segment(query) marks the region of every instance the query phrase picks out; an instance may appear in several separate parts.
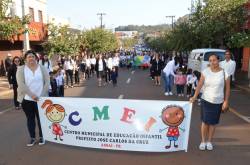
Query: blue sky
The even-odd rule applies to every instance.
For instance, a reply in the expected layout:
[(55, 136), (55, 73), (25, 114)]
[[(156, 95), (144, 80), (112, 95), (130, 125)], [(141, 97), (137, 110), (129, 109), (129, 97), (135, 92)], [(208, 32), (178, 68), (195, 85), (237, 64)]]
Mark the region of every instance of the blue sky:
[(103, 21), (107, 28), (113, 28), (122, 25), (134, 24), (135, 25), (151, 25), (167, 23), (171, 23), (170, 18), (166, 19), (165, 16), (168, 15), (175, 15), (177, 18), (186, 14), (190, 12), (188, 9), (191, 5), (191, 0), (48, 0), (48, 14), (54, 16), (66, 19), (70, 19), (71, 24), (75, 27), (80, 27), (88, 29), (100, 25), (100, 20), (96, 13), (102, 12), (106, 13)]

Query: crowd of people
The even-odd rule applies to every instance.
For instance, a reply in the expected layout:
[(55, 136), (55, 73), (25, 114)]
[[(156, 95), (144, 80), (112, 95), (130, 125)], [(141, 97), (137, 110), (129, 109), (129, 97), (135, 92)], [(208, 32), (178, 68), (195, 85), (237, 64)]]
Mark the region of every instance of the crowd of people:
[[(17, 56), (12, 59), (10, 53), (5, 61), (5, 67), (7, 72), (10, 88), (13, 88), (14, 98), (14, 104), (17, 110), (22, 108), (27, 118), (27, 125), (31, 141), (26, 146), (33, 146), (36, 141), (35, 136), (36, 118), (38, 123), (39, 135), (39, 146), (45, 143), (43, 137), (38, 113), (37, 102), (39, 98), (43, 96), (60, 97), (64, 97), (64, 88), (73, 88), (79, 85), (82, 80), (88, 80), (92, 77), (97, 76), (97, 87), (106, 86), (111, 83), (116, 87), (119, 67), (125, 67), (134, 69), (139, 68), (145, 69), (150, 67), (150, 76), (154, 82), (155, 86), (161, 86), (161, 78), (163, 78), (164, 84), (164, 96), (171, 96), (175, 94), (179, 97), (187, 97), (192, 103), (198, 99), (198, 104), (201, 105), (201, 143), (199, 147), (200, 150), (213, 150), (212, 140), (216, 126), (219, 122), (221, 112), (228, 110), (230, 90), (230, 80), (232, 80), (235, 70), (235, 62), (231, 60), (231, 55), (230, 51), (226, 51), (224, 61), (220, 62), (219, 57), (215, 54), (210, 55), (209, 60), (209, 66), (201, 72), (195, 71), (187, 67), (180, 56), (169, 56), (165, 54), (161, 54), (154, 52), (146, 52), (139, 55), (142, 56), (148, 56), (150, 60), (140, 65), (135, 65), (136, 52), (126, 52), (98, 54), (90, 54), (86, 53), (76, 56), (59, 56), (56, 64), (51, 61), (47, 55), (40, 57), (33, 51), (27, 51), (22, 58)], [(176, 86), (176, 90), (172, 89)]]

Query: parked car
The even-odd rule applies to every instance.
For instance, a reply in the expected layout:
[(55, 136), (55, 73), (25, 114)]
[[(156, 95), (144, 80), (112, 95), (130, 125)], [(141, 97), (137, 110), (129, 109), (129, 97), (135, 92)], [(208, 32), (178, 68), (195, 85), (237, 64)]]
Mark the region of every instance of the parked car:
[(225, 58), (225, 50), (221, 49), (195, 49), (194, 51), (193, 49), (188, 58), (188, 68), (192, 68), (190, 69), (198, 71), (200, 72), (206, 68), (208, 67), (209, 63), (208, 59), (211, 54), (215, 54), (220, 57), (220, 61), (223, 61)]

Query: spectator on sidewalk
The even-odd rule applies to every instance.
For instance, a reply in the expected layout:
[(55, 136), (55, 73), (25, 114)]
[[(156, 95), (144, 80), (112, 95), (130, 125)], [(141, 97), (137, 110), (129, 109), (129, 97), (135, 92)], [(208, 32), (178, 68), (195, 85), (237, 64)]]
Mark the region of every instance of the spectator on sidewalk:
[[(8, 73), (12, 65), (12, 56), (9, 52), (5, 60), (5, 65), (6, 77), (7, 75), (8, 77)], [(11, 79), (10, 81), (9, 76), (8, 78), (9, 88), (11, 89), (12, 88), (11, 83)]]
[(33, 146), (36, 142), (36, 135), (35, 131), (36, 129), (36, 123), (35, 119), (37, 119), (37, 121), (39, 132), (39, 145), (41, 145), (45, 144), (45, 141), (44, 141), (39, 117), (38, 108), (37, 102), (41, 96), (48, 96), (48, 92), (49, 84), (50, 84), (49, 75), (46, 68), (43, 66), (37, 64), (37, 60), (38, 58), (35, 52), (30, 50), (26, 52), (24, 57), (26, 62), (25, 65), (18, 67), (16, 76), (17, 80), (18, 88), (18, 100), (22, 105), (22, 107), (27, 119), (27, 125), (30, 137), (30, 142), (26, 145), (29, 146)]
[(225, 60), (220, 63), (221, 66), (230, 77), (230, 80), (231, 84), (235, 81), (235, 77), (234, 76), (236, 68), (236, 62), (232, 60), (231, 59), (231, 53), (228, 49), (225, 53)]
[(15, 109), (18, 110), (20, 110), (20, 104), (17, 100), (17, 89), (18, 87), (16, 78), (16, 74), (18, 66), (22, 65), (21, 64), (21, 59), (17, 56), (13, 58), (13, 62), (11, 67), (9, 69), (8, 75), (8, 79), (10, 79), (10, 84), (11, 84), (13, 88), (14, 100)]
[(173, 60), (169, 61), (163, 70), (164, 74), (165, 88), (165, 96), (173, 95), (172, 90), (173, 82), (175, 74), (176, 69), (179, 67), (179, 62), (177, 57), (176, 56)]
[(221, 68), (219, 64), (219, 57), (216, 55), (210, 55), (209, 60), (210, 67), (207, 68), (202, 72), (200, 80), (194, 95), (189, 101), (193, 103), (196, 99), (200, 92), (201, 88), (203, 88), (203, 91), (201, 105), (201, 118), (202, 122), (201, 127), (201, 142), (199, 148), (201, 150), (213, 150), (213, 146), (212, 142), (216, 126), (219, 122), (221, 112), (226, 110), (229, 106), (230, 86), (230, 79), (228, 73)]

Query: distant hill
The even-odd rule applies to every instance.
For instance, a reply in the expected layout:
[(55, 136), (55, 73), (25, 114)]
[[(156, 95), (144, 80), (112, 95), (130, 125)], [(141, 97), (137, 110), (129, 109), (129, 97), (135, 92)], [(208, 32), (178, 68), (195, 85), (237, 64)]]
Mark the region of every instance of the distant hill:
[(167, 24), (163, 24), (159, 25), (147, 25), (149, 26), (143, 25), (142, 26), (134, 25), (120, 26), (116, 28), (115, 27), (115, 31), (136, 31), (145, 33), (149, 33), (163, 31), (167, 30), (171, 28), (171, 25)]

